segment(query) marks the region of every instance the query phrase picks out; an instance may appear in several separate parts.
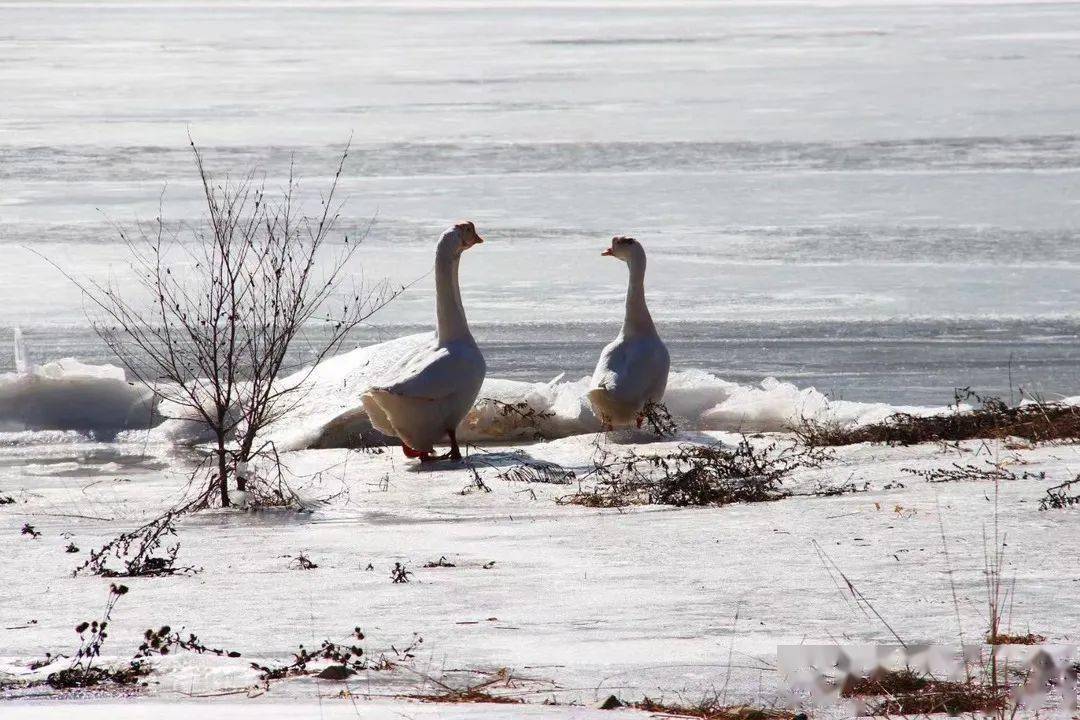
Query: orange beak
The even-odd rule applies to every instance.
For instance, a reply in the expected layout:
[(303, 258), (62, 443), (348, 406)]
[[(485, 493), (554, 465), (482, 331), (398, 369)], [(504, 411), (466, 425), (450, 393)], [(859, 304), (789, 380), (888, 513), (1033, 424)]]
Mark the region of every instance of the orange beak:
[(601, 254), (603, 256), (613, 256), (613, 252), (611, 248), (610, 248), (603, 250)]

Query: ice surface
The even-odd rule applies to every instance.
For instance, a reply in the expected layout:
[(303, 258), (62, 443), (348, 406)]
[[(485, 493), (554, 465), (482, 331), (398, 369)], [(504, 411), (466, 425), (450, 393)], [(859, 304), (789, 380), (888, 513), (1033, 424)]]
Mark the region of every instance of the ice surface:
[[(697, 699), (723, 686), (732, 700), (770, 703), (779, 680), (773, 670), (778, 645), (895, 642), (881, 622), (854, 601), (816, 553), (815, 540), (906, 642), (957, 646), (957, 616), (972, 643), (985, 626), (984, 531), (993, 533), (995, 487), (989, 482), (927, 483), (901, 469), (925, 470), (960, 463), (1009, 462), (1046, 478), (1001, 483), (997, 503), (1001, 533), (1008, 534), (1007, 575), (1015, 580), (1011, 627), (1067, 644), (1080, 621), (1075, 596), (1078, 530), (1075, 511), (1039, 511), (1037, 500), (1047, 486), (1074, 475), (1077, 448), (1068, 445), (1018, 450), (996, 441), (894, 448), (869, 445), (840, 448), (825, 469), (797, 471), (785, 487), (804, 492), (821, 482), (869, 484), (868, 492), (712, 508), (646, 507), (598, 510), (554, 502), (577, 487), (513, 482), (496, 476), (519, 453), (571, 467), (587, 467), (593, 455), (592, 436), (543, 443), (490, 446), (470, 460), (491, 491), (462, 492), (474, 483), (468, 467), (448, 464), (419, 468), (396, 452), (377, 454), (322, 450), (287, 453), (283, 460), (308, 495), (337, 496), (311, 513), (207, 512), (188, 517), (179, 525), (180, 561), (204, 568), (196, 577), (134, 578), (114, 614), (102, 662), (129, 659), (147, 627), (182, 626), (210, 645), (242, 651), (238, 659), (180, 653), (157, 661), (146, 696), (164, 702), (248, 687), (256, 680), (249, 661), (286, 661), (297, 644), (341, 639), (360, 624), (372, 654), (421, 634), (425, 641), (407, 672), (363, 674), (347, 684), (363, 718), (369, 703), (383, 702), (391, 684), (413, 690), (454, 667), (491, 671), (503, 667), (546, 682), (548, 690), (524, 695), (529, 701), (594, 702), (608, 695)], [(0, 451), (0, 487), (17, 502), (0, 510), (6, 582), (0, 585), (0, 669), (23, 677), (45, 652), (72, 652), (74, 623), (98, 617), (108, 580), (70, 575), (89, 550), (162, 510), (186, 481), (186, 467), (147, 470), (125, 460), (121, 482), (99, 474), (84, 458), (87, 447), (46, 444)], [(320, 701), (327, 718), (354, 707), (339, 683), (295, 679), (241, 705), (278, 717), (278, 704), (296, 703), (292, 717), (320, 717), (311, 708)], [(399, 561), (414, 573), (409, 584), (392, 584), (388, 572)], [(665, 452), (674, 443), (609, 447), (612, 451)], [(495, 710), (439, 707), (438, 718)], [(15, 458), (35, 458), (33, 475), (4, 463)], [(394, 705), (405, 716), (425, 717), (429, 708)], [(319, 567), (300, 571), (294, 559), (302, 551)], [(26, 521), (43, 534), (35, 540), (18, 533)], [(124, 444), (133, 455), (167, 449)], [(155, 706), (124, 700), (125, 713)], [(423, 567), (444, 555), (455, 567)], [(26, 717), (17, 702), (0, 710)], [(63, 552), (68, 541), (82, 548), (76, 555)], [(713, 438), (734, 442), (733, 434), (710, 433)]]
[[(701, 367), (729, 379), (742, 352), (743, 383), (770, 375), (858, 400), (927, 404), (947, 401), (957, 385), (1008, 394), (1008, 378), (1070, 395), (1080, 386), (1076, 309), (1080, 304), (1080, 140), (1074, 57), (1080, 22), (1076, 3), (724, 2), (457, 2), (359, 2), (232, 3), (225, 18), (209, 3), (130, 2), (97, 5), (93, 18), (68, 12), (66, 3), (1, 3), (0, 24), (21, 40), (4, 44), (2, 61), (20, 71), (0, 77), (5, 114), (0, 146), (5, 262), (0, 268), (0, 326), (22, 324), (29, 338), (85, 321), (80, 292), (30, 248), (89, 278), (120, 274), (128, 256), (111, 223), (156, 216), (162, 184), (170, 218), (196, 223), (204, 211), (185, 136), (190, 129), (218, 175), (258, 168), (275, 187), (294, 156), (312, 191), (349, 134), (356, 140), (342, 179), (343, 231), (353, 236), (378, 215), (355, 272), (400, 284), (414, 282), (430, 265), (430, 244), (448, 221), (468, 216), (490, 241), (462, 267), (463, 297), (476, 329), (514, 353), (531, 344), (521, 326), (541, 327), (551, 345), (535, 351), (531, 376), (507, 362), (492, 376), (541, 381), (567, 370), (573, 379), (588, 371), (565, 361), (566, 344), (596, 342), (592, 356), (612, 337), (582, 323), (618, 323), (626, 272), (597, 255), (607, 237), (631, 231), (649, 247), (651, 311), (660, 324), (697, 323), (666, 336), (677, 368)], [(373, 319), (378, 325), (426, 323), (431, 317), (430, 277)], [(696, 340), (722, 336), (721, 322), (749, 321), (752, 331), (716, 351)], [(473, 45), (445, 61), (445, 37), (470, 37), (480, 29), (499, 42)], [(50, 356), (90, 357), (101, 345), (91, 336)], [(889, 335), (909, 342), (921, 323), (935, 330), (929, 343), (881, 347)], [(221, 83), (220, 68), (254, 59), (259, 69)], [(870, 344), (850, 333), (872, 327)], [(979, 324), (961, 338), (956, 322)]]

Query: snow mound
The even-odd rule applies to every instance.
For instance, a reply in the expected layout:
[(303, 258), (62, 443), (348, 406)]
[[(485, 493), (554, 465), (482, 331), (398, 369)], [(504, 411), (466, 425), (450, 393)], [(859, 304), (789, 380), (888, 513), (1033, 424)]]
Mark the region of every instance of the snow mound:
[(732, 384), (723, 400), (701, 414), (700, 429), (755, 432), (772, 432), (789, 430), (808, 421), (846, 426), (856, 426), (877, 423), (899, 412), (915, 415), (929, 415), (945, 413), (954, 409), (945, 406), (937, 407), (896, 406), (883, 403), (871, 403), (832, 400), (814, 388), (803, 388), (769, 377), (756, 386), (744, 386)]
[(360, 348), (329, 358), (315, 366), (305, 368), (279, 382), (284, 389), (296, 389), (289, 399), (288, 411), (282, 419), (266, 428), (262, 435), (263, 440), (273, 441), (279, 450), (356, 446), (361, 437), (371, 442), (385, 441), (385, 437), (373, 428), (362, 406), (361, 395), (370, 387), (389, 382), (407, 359), (420, 350), (429, 347), (435, 335), (429, 332), (415, 334)]
[[(712, 373), (694, 369), (671, 372), (664, 402), (682, 429), (759, 432), (786, 431), (808, 420), (849, 425), (873, 424), (897, 412), (925, 415), (946, 412), (951, 408), (899, 407), (885, 404), (830, 400), (814, 388), (801, 388), (769, 377), (757, 385), (742, 385), (721, 379)], [(283, 386), (298, 388), (294, 405), (283, 420), (268, 428), (263, 437), (274, 441), (279, 450), (308, 448), (353, 447), (361, 443), (387, 440), (372, 428), (359, 398), (370, 387), (388, 382), (404, 361), (414, 353), (431, 345), (432, 333), (421, 333), (358, 349), (334, 357), (283, 380)], [(458, 437), (468, 442), (550, 439), (598, 431), (601, 426), (591, 410), (586, 395), (589, 377), (569, 381), (560, 376), (548, 382), (529, 382), (489, 377), (485, 380), (475, 405), (462, 424)]]
[[(30, 365), (20, 341), (15, 354), (23, 371), (0, 375), (0, 431), (73, 430), (110, 438), (121, 430), (154, 427), (155, 435), (166, 442), (185, 443), (207, 441), (206, 427), (193, 412), (165, 401), (157, 408), (152, 392), (126, 381), (123, 369), (110, 365), (87, 365), (69, 357), (39, 366)], [(313, 448), (350, 447), (395, 441), (374, 430), (363, 408), (360, 397), (369, 388), (390, 382), (409, 358), (432, 347), (433, 333), (419, 333), (342, 353), (278, 381), (282, 390), (290, 390), (281, 419), (264, 429), (260, 439), (272, 441), (279, 451)], [(787, 431), (807, 420), (853, 426), (878, 422), (897, 412), (926, 415), (948, 412), (956, 408), (899, 407), (886, 404), (831, 400), (819, 391), (768, 378), (756, 385), (740, 385), (701, 370), (672, 371), (663, 402), (682, 429), (756, 432)], [(567, 380), (561, 375), (548, 382), (528, 382), (490, 377), (485, 380), (475, 405), (462, 424), (459, 437), (466, 442), (548, 440), (601, 430), (587, 400), (589, 377)]]

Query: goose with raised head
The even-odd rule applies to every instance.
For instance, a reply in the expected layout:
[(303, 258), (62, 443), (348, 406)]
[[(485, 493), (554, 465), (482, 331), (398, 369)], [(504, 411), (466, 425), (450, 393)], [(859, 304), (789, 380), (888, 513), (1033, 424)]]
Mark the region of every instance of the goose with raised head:
[[(462, 304), (458, 276), (460, 258), (464, 251), (483, 241), (472, 222), (463, 222), (454, 226), (443, 233), (435, 248), (435, 278), (437, 331), (431, 342), (409, 356), (391, 383), (368, 390), (362, 397), (363, 405), (374, 427), (383, 433), (401, 438), (406, 456), (424, 461), (462, 458), (455, 431), (473, 405), (483, 382), (486, 370), (484, 358), (470, 331)], [(446, 456), (434, 457), (434, 444), (449, 438), (450, 450)]]
[(629, 279), (622, 330), (613, 342), (603, 349), (594, 373), (588, 395), (594, 413), (608, 429), (633, 423), (641, 425), (647, 403), (661, 401), (666, 388), (670, 362), (668, 350), (658, 335), (646, 303), (644, 285), (646, 262), (645, 250), (636, 239), (620, 236), (612, 239), (611, 246), (602, 252), (603, 256), (615, 257), (629, 265)]

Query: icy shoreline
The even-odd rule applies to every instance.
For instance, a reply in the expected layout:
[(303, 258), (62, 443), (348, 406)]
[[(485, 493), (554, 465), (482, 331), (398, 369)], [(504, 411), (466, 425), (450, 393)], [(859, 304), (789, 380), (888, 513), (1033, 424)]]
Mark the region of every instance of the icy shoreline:
[[(71, 357), (35, 366), (24, 365), (18, 372), (0, 374), (0, 430), (17, 431), (75, 430), (108, 440), (123, 431), (152, 429), (151, 436), (179, 443), (198, 441), (203, 431), (198, 423), (173, 418), (166, 403), (159, 407), (149, 390), (127, 380), (123, 369), (112, 365), (86, 365)], [(852, 426), (878, 422), (897, 412), (928, 414), (947, 412), (949, 407), (919, 407), (831, 400), (815, 388), (801, 388), (768, 377), (755, 386), (734, 383), (702, 370), (673, 370), (663, 402), (684, 429), (757, 432), (783, 432), (808, 420)], [(360, 403), (361, 393), (394, 372), (395, 360), (430, 338), (430, 333), (418, 333), (346, 352), (280, 380), (281, 387), (296, 388), (296, 407), (263, 435), (281, 450), (354, 446), (359, 434), (371, 434), (371, 427)], [(588, 377), (568, 381), (560, 375), (548, 382), (528, 382), (490, 377), (485, 382), (476, 405), (460, 429), (460, 437), (467, 442), (499, 442), (531, 440), (538, 434), (551, 439), (598, 431), (600, 426), (587, 402)], [(521, 413), (505, 412), (507, 405), (520, 407)], [(528, 413), (528, 422), (519, 416)]]
[[(589, 705), (611, 694), (698, 697), (724, 684), (730, 652), (736, 660), (728, 688), (732, 701), (768, 704), (775, 700), (776, 676), (769, 670), (780, 644), (894, 643), (889, 631), (840, 592), (813, 548), (816, 540), (907, 641), (956, 645), (956, 617), (946, 572), (951, 569), (966, 637), (976, 641), (984, 624), (983, 532), (994, 522), (993, 485), (983, 482), (930, 483), (903, 471), (995, 462), (1047, 476), (1001, 484), (998, 518), (1009, 542), (1009, 575), (1018, 581), (1011, 627), (1044, 635), (1051, 643), (1070, 643), (1080, 618), (1075, 604), (1065, 602), (1079, 583), (1075, 510), (1039, 512), (1037, 501), (1051, 481), (1072, 477), (1080, 456), (1071, 444), (1017, 450), (997, 441), (895, 448), (865, 445), (842, 448), (824, 469), (798, 471), (785, 486), (796, 491), (825, 482), (869, 483), (868, 492), (706, 508), (647, 507), (599, 510), (555, 503), (577, 487), (498, 480), (497, 473), (520, 452), (568, 467), (589, 466), (595, 436), (574, 436), (546, 443), (489, 447), (473, 464), (491, 492), (476, 488), (469, 466), (417, 467), (392, 447), (381, 453), (315, 449), (286, 455), (311, 496), (335, 496), (312, 514), (219, 511), (193, 514), (178, 526), (182, 562), (203, 568), (194, 576), (125, 579), (132, 591), (117, 605), (105, 659), (128, 657), (146, 628), (168, 624), (194, 632), (208, 644), (244, 652), (238, 660), (181, 653), (155, 662), (146, 696), (168, 700), (256, 685), (249, 660), (286, 659), (298, 644), (340, 638), (357, 625), (364, 628), (370, 653), (424, 637), (410, 673), (369, 674), (343, 684), (299, 678), (278, 684), (252, 704), (276, 700), (349, 706), (350, 700), (329, 698), (345, 688), (358, 697), (415, 692), (418, 675), (438, 677), (452, 668), (491, 672), (504, 667), (543, 682), (523, 699)], [(109, 579), (70, 576), (88, 550), (168, 506), (182, 482), (182, 468), (148, 469), (145, 462), (94, 465), (85, 445), (0, 447), (2, 459), (37, 458), (27, 469), (4, 470), (4, 491), (17, 502), (0, 508), (0, 534), (10, 539), (0, 603), (9, 619), (0, 633), (4, 671), (25, 675), (29, 661), (72, 649), (74, 623), (98, 614)], [(609, 437), (612, 451), (662, 452), (674, 443), (621, 444)], [(389, 570), (400, 561), (412, 574), (410, 583), (392, 584)], [(464, 717), (500, 716), (497, 709), (460, 709)], [(167, 458), (167, 446), (139, 446), (141, 451)], [(709, 432), (699, 438), (736, 442), (737, 436)], [(295, 561), (301, 553), (319, 567), (303, 571)], [(19, 527), (31, 522), (41, 537), (20, 536)], [(423, 567), (443, 557), (454, 567)], [(948, 543), (948, 562), (942, 552), (942, 526)], [(64, 553), (68, 541), (81, 548), (77, 554)]]

